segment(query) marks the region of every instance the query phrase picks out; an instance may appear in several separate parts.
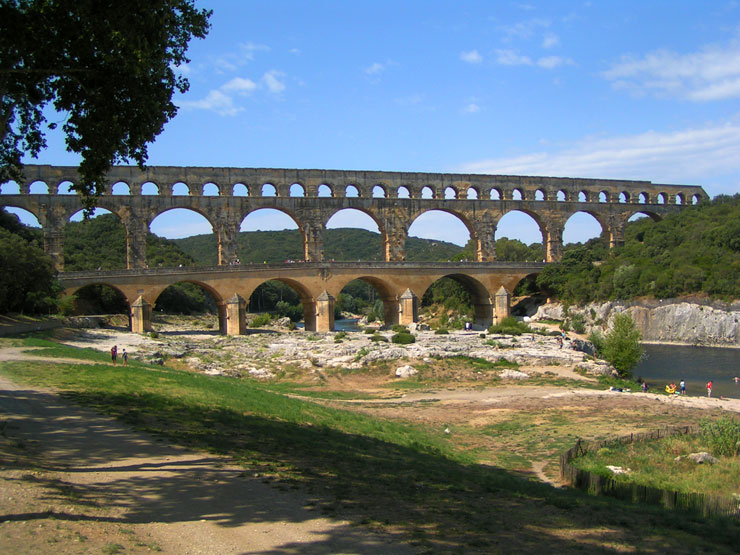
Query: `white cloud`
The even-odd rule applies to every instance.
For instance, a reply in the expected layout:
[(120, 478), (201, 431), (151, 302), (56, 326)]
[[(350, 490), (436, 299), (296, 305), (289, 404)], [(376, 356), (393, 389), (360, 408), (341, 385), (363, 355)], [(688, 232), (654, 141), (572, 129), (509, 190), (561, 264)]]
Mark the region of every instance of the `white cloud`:
[(532, 60), (528, 57), (520, 54), (513, 50), (507, 50), (496, 50), (496, 61), (498, 64), (511, 66), (526, 65), (532, 65)]
[(546, 33), (543, 38), (542, 44), (543, 48), (548, 49), (552, 48), (560, 44), (559, 38), (556, 34), (552, 33)]
[(475, 103), (469, 103), (469, 104), (465, 106), (463, 110), (465, 114), (466, 113), (472, 114), (474, 113), (478, 113), (481, 109), (479, 105)]
[(385, 69), (385, 65), (378, 62), (376, 62), (365, 68), (364, 72), (369, 75), (376, 75), (382, 73)]
[(550, 26), (550, 20), (536, 18), (506, 26), (499, 27), (503, 36), (503, 40), (506, 42), (516, 39), (530, 40), (534, 36), (538, 29), (542, 28), (546, 28)]
[(270, 70), (264, 74), (262, 79), (266, 86), (269, 91), (274, 94), (278, 94), (283, 92), (286, 87), (284, 83), (280, 80), (285, 74), (282, 72), (275, 70)]
[(253, 91), (257, 88), (257, 84), (253, 81), (247, 78), (236, 77), (225, 84), (221, 88), (222, 91), (232, 92), (240, 94), (247, 94)]
[(637, 95), (652, 94), (659, 96), (673, 96), (694, 101), (709, 101), (740, 97), (740, 40), (736, 39), (725, 45), (709, 45), (696, 52), (685, 54), (681, 54), (666, 50), (657, 50), (639, 58), (625, 56), (610, 68), (602, 73), (603, 77), (612, 82), (615, 88), (627, 90)]
[(204, 99), (193, 101), (189, 101), (185, 100), (180, 102), (181, 107), (187, 109), (192, 109), (213, 111), (222, 116), (233, 116), (244, 109), (235, 105), (232, 97), (224, 93), (220, 90), (215, 89), (210, 91)]
[(549, 56), (547, 57), (543, 57), (537, 60), (537, 65), (544, 69), (553, 69), (560, 66), (565, 65), (573, 65), (573, 61), (567, 58), (563, 58), (558, 56)]
[(636, 135), (609, 138), (587, 139), (559, 151), (539, 152), (513, 157), (484, 160), (463, 164), (461, 172), (500, 174), (631, 179), (639, 179), (657, 182), (668, 182), (685, 183), (689, 180), (700, 183), (709, 177), (740, 172), (740, 123), (735, 120), (719, 125), (663, 133), (651, 131)]
[(465, 62), (472, 64), (477, 64), (481, 63), (483, 58), (477, 50), (473, 50), (468, 52), (463, 51), (460, 55), (460, 59)]

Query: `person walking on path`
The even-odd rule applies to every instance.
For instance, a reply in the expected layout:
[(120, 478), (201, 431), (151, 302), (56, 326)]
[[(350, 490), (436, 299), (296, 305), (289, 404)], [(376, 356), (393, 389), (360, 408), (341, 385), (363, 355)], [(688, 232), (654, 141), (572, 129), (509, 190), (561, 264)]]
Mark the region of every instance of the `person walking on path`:
[(711, 398), (712, 388), (713, 384), (711, 380), (706, 384), (707, 391), (707, 395), (710, 399)]
[(117, 351), (118, 353), (117, 345), (114, 345), (111, 349), (110, 351), (111, 355), (111, 359), (113, 364), (116, 364), (117, 358)]

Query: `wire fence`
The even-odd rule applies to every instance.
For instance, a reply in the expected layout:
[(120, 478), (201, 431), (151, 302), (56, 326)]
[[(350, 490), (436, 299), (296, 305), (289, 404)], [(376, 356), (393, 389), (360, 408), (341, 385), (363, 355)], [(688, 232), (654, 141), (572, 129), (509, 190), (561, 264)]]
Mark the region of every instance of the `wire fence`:
[(574, 447), (560, 455), (560, 475), (563, 482), (594, 495), (605, 495), (637, 503), (660, 505), (667, 508), (687, 510), (709, 517), (727, 517), (740, 520), (740, 498), (736, 497), (697, 493), (687, 493), (647, 486), (615, 479), (613, 476), (608, 476), (578, 468), (570, 463), (575, 459), (595, 450), (612, 445), (654, 440), (677, 435), (697, 434), (700, 430), (698, 426), (686, 426), (677, 428), (672, 428), (643, 433), (636, 433), (614, 439), (599, 441), (584, 441), (579, 439)]

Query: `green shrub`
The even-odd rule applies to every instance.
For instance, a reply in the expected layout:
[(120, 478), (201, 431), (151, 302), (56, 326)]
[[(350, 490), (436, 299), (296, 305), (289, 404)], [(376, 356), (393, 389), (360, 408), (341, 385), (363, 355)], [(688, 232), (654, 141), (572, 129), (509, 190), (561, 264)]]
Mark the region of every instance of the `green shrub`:
[(373, 328), (367, 327), (363, 330), (365, 334), (369, 334), (371, 335), (375, 333), (376, 333), (377, 330)]
[(261, 327), (270, 323), (271, 317), (269, 313), (264, 313), (259, 315), (251, 321), (250, 326), (256, 328)]
[(402, 333), (397, 333), (393, 335), (391, 339), (392, 343), (397, 344), (410, 344), (415, 342), (415, 336), (409, 333), (405, 333), (401, 332)]
[(711, 451), (714, 456), (722, 456), (735, 457), (740, 455), (740, 418), (736, 418), (728, 415), (712, 420), (707, 418), (702, 420), (700, 424), (702, 434), (707, 442)]
[(377, 342), (389, 342), (388, 338), (379, 334), (376, 334), (371, 337), (370, 336), (370, 341)]
[(407, 327), (402, 325), (396, 324), (394, 324), (391, 328), (393, 332), (398, 333), (409, 333), (409, 331)]
[(153, 339), (157, 339), (159, 336), (158, 332), (154, 331), (150, 331), (149, 333), (149, 337)]
[(488, 333), (493, 334), (515, 335), (520, 335), (524, 333), (532, 333), (531, 328), (526, 324), (517, 320), (513, 317), (507, 317), (497, 324), (492, 326), (488, 329)]
[(438, 335), (445, 335), (449, 334), (449, 331), (445, 328), (438, 328), (440, 329), (436, 329), (434, 333)]
[(570, 324), (574, 332), (581, 334), (585, 333), (585, 319), (583, 315), (578, 313), (572, 315), (570, 319)]
[(622, 377), (629, 377), (632, 370), (642, 358), (644, 351), (640, 343), (640, 333), (629, 314), (622, 313), (615, 316), (612, 330), (604, 338), (600, 352), (602, 357), (613, 365)]
[(339, 340), (343, 339), (347, 337), (347, 335), (346, 331), (340, 331), (335, 334), (335, 342), (337, 339)]

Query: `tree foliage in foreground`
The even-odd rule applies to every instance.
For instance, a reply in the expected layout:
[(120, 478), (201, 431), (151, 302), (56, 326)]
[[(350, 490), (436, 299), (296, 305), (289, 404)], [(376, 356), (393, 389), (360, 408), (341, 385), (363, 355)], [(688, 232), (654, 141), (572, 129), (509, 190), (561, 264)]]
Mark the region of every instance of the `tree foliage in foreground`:
[(21, 235), (12, 233), (3, 227), (0, 228), (0, 313), (47, 313), (56, 309), (56, 297), (59, 290), (51, 260), (38, 245), (25, 239)]
[(740, 299), (740, 193), (733, 196), (720, 196), (666, 217), (658, 222), (645, 218), (629, 223), (625, 230), (625, 245), (611, 250), (603, 238), (594, 239), (586, 243), (566, 246), (561, 263), (546, 267), (537, 280), (538, 285), (552, 296), (568, 302), (577, 303), (640, 297), (667, 298), (695, 294), (705, 294), (712, 297), (726, 299)]
[(189, 82), (175, 71), (177, 67), (188, 62), (185, 52), (192, 37), (204, 38), (209, 28), (210, 11), (196, 9), (192, 0), (3, 0), (0, 5), (0, 181), (20, 180), (22, 172), (21, 160), (25, 153), (36, 157), (46, 145), (46, 131), (55, 129), (58, 124), (46, 120), (46, 107), (51, 106), (63, 116), (62, 130), (68, 150), (81, 155), (80, 180), (72, 187), (82, 195), (86, 208), (91, 209), (96, 199), (105, 189), (105, 175), (112, 165), (133, 159), (141, 168), (147, 159), (147, 144), (160, 134), (165, 123), (175, 116), (177, 108), (172, 101), (173, 93), (188, 91)]
[(612, 328), (605, 336), (601, 336), (599, 332), (594, 332), (589, 339), (594, 343), (598, 355), (612, 364), (622, 377), (629, 377), (632, 371), (643, 357), (644, 350), (640, 343), (641, 335), (629, 314), (621, 313), (615, 316), (612, 324)]

